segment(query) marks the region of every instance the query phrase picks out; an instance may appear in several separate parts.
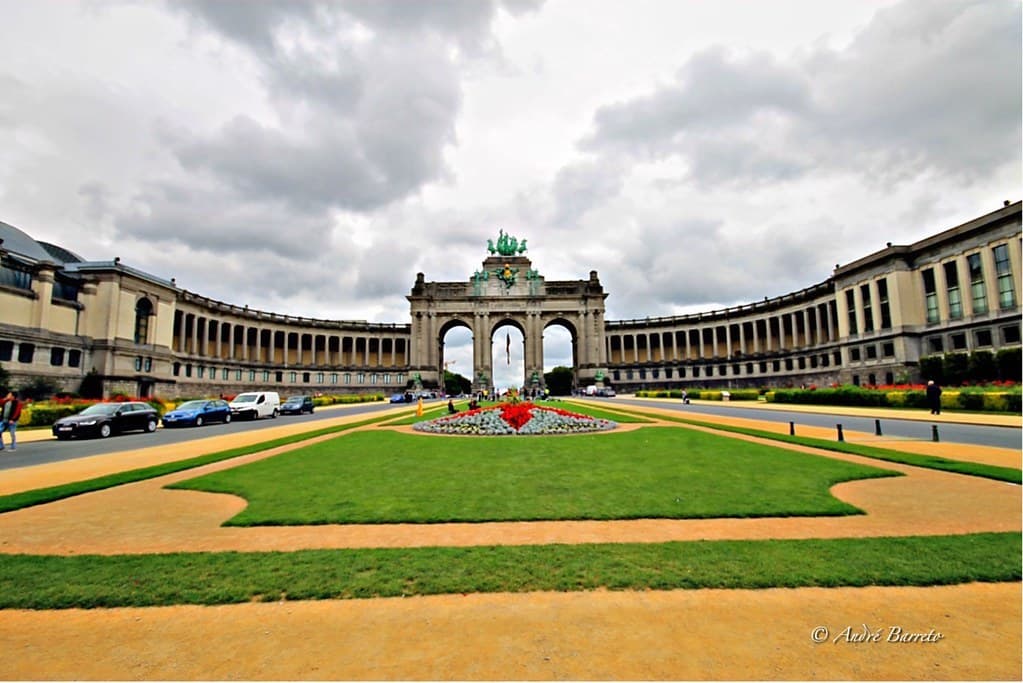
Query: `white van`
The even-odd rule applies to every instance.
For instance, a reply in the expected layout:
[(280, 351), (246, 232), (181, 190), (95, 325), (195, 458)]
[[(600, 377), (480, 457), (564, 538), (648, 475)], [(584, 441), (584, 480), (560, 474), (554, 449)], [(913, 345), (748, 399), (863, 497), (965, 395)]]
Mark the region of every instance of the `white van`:
[(254, 419), (266, 417), (276, 418), (280, 411), (280, 400), (278, 392), (245, 392), (237, 395), (229, 404), (233, 415), (241, 419)]

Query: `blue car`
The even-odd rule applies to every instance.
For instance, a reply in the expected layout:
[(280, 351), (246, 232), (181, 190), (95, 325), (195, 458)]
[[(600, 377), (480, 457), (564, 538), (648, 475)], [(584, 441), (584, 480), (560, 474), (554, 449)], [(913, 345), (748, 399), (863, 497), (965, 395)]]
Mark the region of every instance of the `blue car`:
[(165, 414), (162, 419), (164, 427), (189, 426), (201, 426), (206, 423), (213, 422), (230, 423), (232, 417), (230, 408), (227, 401), (216, 399), (208, 400), (194, 400), (185, 402), (174, 410)]

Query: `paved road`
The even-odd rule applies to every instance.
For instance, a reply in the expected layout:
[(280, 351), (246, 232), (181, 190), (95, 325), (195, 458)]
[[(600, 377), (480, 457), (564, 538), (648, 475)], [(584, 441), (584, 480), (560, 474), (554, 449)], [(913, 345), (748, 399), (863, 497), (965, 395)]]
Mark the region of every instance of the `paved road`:
[[(623, 397), (616, 397), (607, 401), (619, 404), (640, 407), (655, 405), (659, 408), (677, 411), (681, 414), (716, 415), (783, 423), (795, 422), (797, 435), (799, 425), (834, 428), (840, 423), (845, 431), (855, 431), (873, 434), (875, 430), (875, 418), (870, 418), (842, 415), (838, 409), (833, 413), (816, 413), (770, 409), (747, 408), (719, 403), (706, 403), (683, 405), (678, 401), (660, 401), (655, 403)], [(953, 423), (945, 421), (940, 423), (917, 419), (902, 419), (886, 417), (880, 419), (883, 436), (925, 440), (932, 440), (932, 426), (938, 424), (939, 440), (947, 442), (1020, 449), (1022, 431), (1018, 428)]]
[[(19, 430), (19, 448), (13, 453), (8, 450), (0, 452), (0, 470), (29, 466), (103, 454), (127, 451), (156, 446), (187, 442), (212, 436), (264, 429), (285, 424), (309, 423), (312, 429), (317, 421), (349, 415), (373, 414), (396, 406), (385, 403), (373, 403), (320, 409), (311, 415), (289, 416), (251, 421), (233, 421), (229, 424), (210, 424), (197, 428), (158, 429), (155, 433), (128, 433), (104, 439), (95, 438), (60, 441), (50, 436), (44, 440), (29, 440), (28, 435), (35, 433)], [(9, 436), (4, 434), (5, 444), (9, 445)], [(415, 409), (413, 405), (408, 405), (409, 410)], [(439, 399), (427, 403), (436, 403)]]

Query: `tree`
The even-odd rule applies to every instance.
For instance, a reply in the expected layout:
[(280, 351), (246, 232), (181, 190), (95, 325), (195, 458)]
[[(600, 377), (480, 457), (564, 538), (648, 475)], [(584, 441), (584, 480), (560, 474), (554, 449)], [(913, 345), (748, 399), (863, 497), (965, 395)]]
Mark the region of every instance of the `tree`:
[(103, 398), (103, 378), (94, 370), (90, 370), (83, 378), (78, 391), (79, 395), (84, 398), (99, 399)]
[(20, 393), (23, 399), (35, 401), (45, 400), (51, 398), (59, 389), (59, 385), (54, 381), (48, 378), (42, 377), (34, 377), (26, 384), (20, 388)]
[(471, 381), (461, 375), (444, 370), (444, 389), (447, 395), (467, 394), (471, 392)]
[(557, 366), (549, 372), (544, 374), (545, 385), (550, 391), (552, 395), (561, 396), (566, 396), (571, 394), (574, 380), (574, 373), (572, 369), (562, 366)]

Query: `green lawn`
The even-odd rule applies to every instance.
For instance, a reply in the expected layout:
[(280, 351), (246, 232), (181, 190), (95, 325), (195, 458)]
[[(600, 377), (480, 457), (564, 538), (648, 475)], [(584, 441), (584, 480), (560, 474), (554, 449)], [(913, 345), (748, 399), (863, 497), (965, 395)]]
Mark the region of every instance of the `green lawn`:
[(842, 481), (896, 475), (892, 472), (688, 429), (647, 427), (630, 432), (552, 437), (467, 438), (414, 435), (381, 430), (357, 432), (254, 463), (181, 482), (173, 487), (236, 494), (250, 503), (229, 525), (293, 525), (339, 523), (418, 523), (580, 519), (685, 518), (847, 515), (861, 511), (831, 496), (828, 488)]
[(933, 585), (1020, 580), (1020, 533), (925, 537), (746, 541), (698, 541), (651, 544), (603, 544), (445, 548), (310, 550), (285, 553), (186, 553), (151, 555), (85, 556), (0, 555), (0, 609), (48, 609), (191, 604), (223, 604), (262, 601), (360, 598), (491, 592), (732, 588)]

